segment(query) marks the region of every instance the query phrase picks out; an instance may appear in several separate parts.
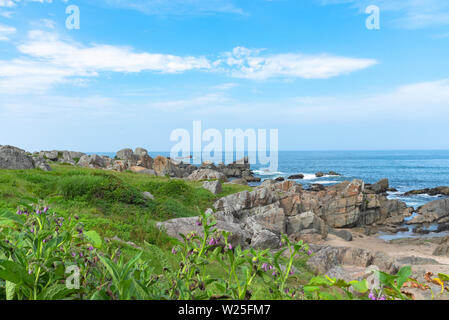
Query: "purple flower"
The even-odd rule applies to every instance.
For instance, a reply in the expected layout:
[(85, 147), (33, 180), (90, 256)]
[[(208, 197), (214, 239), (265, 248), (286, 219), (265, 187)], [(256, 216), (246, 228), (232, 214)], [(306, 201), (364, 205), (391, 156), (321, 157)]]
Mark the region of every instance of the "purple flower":
[(72, 257), (76, 257), (76, 253), (73, 252), (71, 253)]
[(32, 273), (32, 270), (30, 268), (28, 272), (31, 276)]
[(229, 251), (230, 250), (234, 249), (233, 248), (231, 244), (228, 244)]
[(172, 254), (176, 255), (177, 253), (176, 249), (174, 248), (172, 248)]
[(289, 274), (292, 275), (294, 275), (294, 271), (292, 269)]
[(40, 215), (41, 213), (42, 212), (38, 209), (36, 212), (36, 214)]
[(44, 239), (43, 242), (44, 243), (48, 242), (48, 240), (46, 239)]
[(277, 274), (276, 271), (273, 271), (272, 276), (275, 277), (276, 277)]
[(83, 253), (81, 251), (79, 254), (80, 257), (83, 257)]
[(17, 212), (17, 215), (21, 215), (24, 213), (20, 210), (21, 209), (17, 210), (16, 214)]
[(377, 299), (374, 293), (372, 292), (370, 292), (368, 296), (370, 300), (377, 300)]
[(47, 208), (46, 206), (43, 211), (45, 213), (49, 210), (48, 206)]
[(198, 226), (202, 226), (202, 222), (201, 221), (197, 221), (196, 224)]
[(307, 254), (310, 256), (314, 253), (313, 252), (312, 250), (308, 250)]
[(381, 296), (378, 300), (386, 300), (386, 297), (385, 296)]
[(30, 231), (32, 233), (34, 233), (35, 229), (34, 231), (34, 228), (31, 228)]
[(93, 246), (89, 246), (88, 250), (91, 251), (95, 250), (94, 249)]
[(272, 270), (273, 268), (273, 266), (271, 264), (269, 267), (269, 270)]
[(268, 270), (268, 266), (267, 263), (263, 263), (265, 264), (262, 264), (262, 269), (266, 271)]
[(209, 241), (209, 245), (212, 246), (216, 244), (216, 240), (213, 238), (212, 237)]

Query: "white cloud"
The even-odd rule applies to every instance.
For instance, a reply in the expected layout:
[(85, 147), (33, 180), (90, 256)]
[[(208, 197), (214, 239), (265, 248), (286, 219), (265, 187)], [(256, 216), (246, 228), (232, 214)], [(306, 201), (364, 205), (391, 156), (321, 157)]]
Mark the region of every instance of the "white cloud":
[(232, 0), (171, 0), (167, 1), (163, 0), (99, 0), (113, 7), (137, 10), (149, 15), (191, 15), (219, 13), (243, 14), (243, 10), (237, 7)]
[(10, 26), (2, 25), (0, 23), (0, 41), (6, 41), (10, 40), (9, 37), (10, 36), (16, 33), (16, 28)]
[(392, 18), (393, 23), (400, 28), (409, 29), (417, 29), (438, 26), (449, 25), (449, 1), (445, 0), (318, 0), (323, 4), (349, 4), (357, 9), (360, 13), (364, 13), (366, 7), (370, 5), (375, 5), (379, 6), (381, 13), (387, 11), (397, 13), (398, 17)]
[(226, 53), (224, 58), (215, 63), (217, 67), (224, 64), (230, 68), (231, 75), (238, 78), (244, 78), (256, 80), (262, 80), (281, 77), (292, 78), (317, 79), (325, 79), (345, 74), (364, 69), (377, 64), (377, 61), (372, 59), (363, 59), (335, 56), (326, 54), (312, 55), (308, 55), (292, 53), (269, 55), (261, 55), (262, 49), (253, 50), (241, 47), (237, 47), (231, 52)]
[(0, 0), (0, 7), (14, 7), (16, 4), (16, 2), (12, 0)]
[(7, 61), (0, 61), (0, 92), (13, 94), (26, 91), (35, 92), (42, 92), (59, 83), (78, 82), (80, 77), (96, 77), (102, 72), (118, 72), (133, 73), (140, 72), (177, 73), (198, 69), (209, 69), (210, 65), (207, 59), (202, 57), (183, 57), (165, 54), (145, 53), (137, 53), (131, 48), (97, 44), (89, 46), (85, 46), (68, 39), (62, 39), (54, 33), (48, 33), (40, 31), (31, 31), (26, 41), (18, 46), (18, 51), (27, 56)]

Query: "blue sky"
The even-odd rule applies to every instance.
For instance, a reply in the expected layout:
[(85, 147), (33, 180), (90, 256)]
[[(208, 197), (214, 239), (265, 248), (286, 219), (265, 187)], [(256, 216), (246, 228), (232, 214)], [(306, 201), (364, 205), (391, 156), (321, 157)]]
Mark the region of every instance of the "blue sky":
[[(31, 151), (45, 149), (67, 149), (87, 151), (115, 151), (124, 147), (142, 146), (155, 151), (167, 151), (175, 144), (169, 140), (170, 133), (179, 127), (192, 131), (192, 121), (201, 119), (204, 129), (278, 129), (280, 150), (449, 149), (449, 2), (445, 0), (243, 0), (124, 0), (64, 1), (0, 0), (0, 144), (12, 144)], [(380, 30), (368, 30), (364, 24), (368, 16), (364, 11), (370, 4), (380, 7)], [(80, 8), (80, 30), (66, 28), (66, 8), (71, 4)]]

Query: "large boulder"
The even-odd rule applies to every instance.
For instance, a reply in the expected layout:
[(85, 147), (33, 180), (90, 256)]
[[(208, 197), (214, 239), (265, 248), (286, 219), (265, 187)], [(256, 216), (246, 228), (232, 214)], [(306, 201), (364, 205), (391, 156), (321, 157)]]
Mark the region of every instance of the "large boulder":
[[(187, 236), (189, 233), (194, 232), (201, 237), (203, 234), (203, 227), (198, 225), (199, 217), (191, 217), (189, 218), (179, 218), (170, 220), (163, 222), (157, 224), (158, 228), (166, 231), (169, 236), (176, 238), (182, 241), (183, 240), (180, 234)], [(232, 233), (228, 240), (231, 244), (235, 247), (239, 245), (243, 247), (248, 247), (250, 242), (251, 236), (248, 232), (244, 230), (237, 224), (226, 222), (222, 220), (217, 220), (217, 224), (213, 227), (220, 231), (226, 231)]]
[(210, 180), (214, 180), (227, 181), (226, 176), (223, 174), (217, 171), (210, 169), (200, 169), (195, 171), (187, 177), (187, 180), (195, 181)]
[(33, 169), (35, 166), (32, 157), (26, 154), (24, 150), (11, 146), (0, 146), (0, 169)]
[(385, 179), (380, 180), (374, 184), (367, 186), (367, 190), (371, 190), (373, 192), (377, 194), (382, 194), (387, 192), (389, 188), (389, 180), (385, 178)]
[(153, 165), (153, 169), (156, 173), (156, 175), (160, 176), (164, 176), (177, 177), (182, 178), (183, 176), (183, 170), (176, 164), (170, 159), (166, 158), (162, 156), (159, 156), (154, 159)]
[(409, 221), (408, 222), (409, 224), (430, 223), (434, 222), (449, 216), (449, 198), (445, 198), (447, 199), (442, 199), (433, 201), (422, 206), (417, 210), (418, 215)]
[(212, 193), (216, 195), (222, 192), (222, 185), (220, 180), (215, 180), (217, 181), (207, 181), (203, 182), (203, 188), (204, 188)]
[(132, 149), (126, 148), (124, 149), (122, 149), (116, 152), (116, 159), (121, 160), (135, 160), (135, 157)]
[(289, 216), (287, 224), (287, 234), (293, 234), (298, 233), (304, 230), (311, 229), (315, 230), (319, 234), (326, 238), (327, 232), (328, 227), (322, 219), (315, 215), (315, 212), (309, 211), (293, 216)]
[(105, 159), (95, 154), (93, 155), (85, 155), (80, 158), (77, 164), (78, 166), (92, 168), (105, 168), (106, 166)]

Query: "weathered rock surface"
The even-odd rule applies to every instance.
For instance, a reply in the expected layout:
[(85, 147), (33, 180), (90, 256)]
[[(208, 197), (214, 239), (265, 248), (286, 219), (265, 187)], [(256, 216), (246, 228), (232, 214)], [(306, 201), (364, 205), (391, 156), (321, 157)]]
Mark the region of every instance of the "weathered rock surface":
[(422, 206), (417, 210), (418, 215), (409, 221), (408, 220), (408, 224), (432, 223), (440, 220), (444, 218), (449, 216), (449, 198), (445, 198), (447, 199), (442, 199), (433, 201)]
[(417, 190), (412, 190), (405, 193), (403, 194), (406, 196), (423, 194), (427, 194), (431, 196), (435, 196), (440, 195), (449, 196), (449, 187), (447, 186), (438, 186), (440, 187), (433, 188), (429, 188)]
[(218, 194), (222, 192), (222, 185), (220, 180), (215, 180), (217, 181), (207, 181), (203, 182), (203, 188), (204, 188), (214, 194)]
[(200, 169), (195, 171), (187, 177), (187, 180), (195, 181), (210, 180), (217, 180), (225, 182), (228, 180), (224, 174), (214, 170), (210, 169)]
[(374, 184), (366, 186), (367, 190), (369, 190), (376, 194), (382, 194), (387, 192), (389, 188), (389, 180), (387, 179), (382, 179)]
[[(198, 219), (196, 216), (191, 218), (180, 218), (171, 220), (157, 224), (158, 227), (166, 231), (169, 236), (182, 240), (182, 238), (179, 234), (187, 235), (192, 232), (194, 232), (198, 235), (202, 235), (203, 230), (202, 227), (197, 225)], [(240, 227), (240, 225), (226, 222), (222, 220), (217, 220), (217, 225), (214, 227), (219, 231), (226, 231), (232, 233), (228, 240), (234, 247), (239, 245), (243, 247), (243, 248), (248, 247), (251, 237), (251, 235)]]
[(36, 157), (34, 158), (27, 154), (24, 150), (11, 146), (0, 146), (0, 169), (6, 169), (23, 170), (37, 168), (47, 171), (51, 170), (50, 166), (46, 162), (46, 160), (42, 157)]
[(34, 169), (34, 163), (32, 157), (26, 154), (24, 150), (11, 146), (0, 146), (0, 168), (3, 169)]

